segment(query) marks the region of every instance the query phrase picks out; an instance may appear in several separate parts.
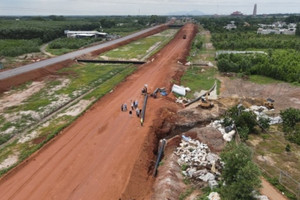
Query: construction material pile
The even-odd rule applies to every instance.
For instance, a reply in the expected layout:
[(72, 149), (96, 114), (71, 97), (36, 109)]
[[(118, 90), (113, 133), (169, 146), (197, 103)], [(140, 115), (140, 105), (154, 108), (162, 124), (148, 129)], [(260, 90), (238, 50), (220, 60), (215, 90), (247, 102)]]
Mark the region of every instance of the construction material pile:
[[(253, 112), (256, 116), (256, 118), (257, 122), (260, 118), (264, 118), (269, 120), (269, 124), (271, 125), (275, 124), (282, 123), (282, 120), (280, 116), (271, 117), (266, 113), (270, 110), (267, 107), (263, 106), (258, 106), (254, 105), (249, 108), (242, 110), (242, 112)], [(223, 136), (223, 139), (228, 142), (231, 141), (236, 132), (234, 126), (235, 126), (234, 123), (230, 126), (225, 127), (222, 125), (224, 121), (224, 119), (219, 119), (221, 120), (216, 120), (210, 123), (207, 127), (212, 127), (220, 131)], [(239, 107), (243, 106), (241, 105), (242, 106), (237, 106)]]
[(269, 120), (269, 124), (271, 125), (275, 124), (282, 123), (282, 120), (280, 116), (272, 117), (267, 115), (267, 111), (269, 110), (268, 108), (264, 106), (259, 106), (253, 105), (248, 109), (243, 110), (245, 111), (249, 111), (247, 112), (252, 111), (256, 116), (257, 121), (261, 117)]
[(222, 119), (220, 120), (216, 120), (212, 122), (208, 125), (208, 127), (212, 127), (215, 128), (220, 131), (223, 136), (223, 139), (228, 142), (230, 142), (232, 139), (236, 132), (234, 129), (234, 124), (230, 126), (224, 127), (223, 128), (223, 124), (222, 126), (224, 120)]
[(213, 153), (211, 153), (209, 147), (205, 144), (202, 143), (197, 140), (192, 139), (183, 135), (183, 137), (179, 147), (176, 148), (175, 154), (180, 157), (177, 162), (184, 169), (183, 174), (186, 176), (195, 180), (202, 181), (206, 182), (212, 188), (218, 185), (217, 181), (219, 180), (220, 176), (220, 172), (223, 166), (219, 156)]

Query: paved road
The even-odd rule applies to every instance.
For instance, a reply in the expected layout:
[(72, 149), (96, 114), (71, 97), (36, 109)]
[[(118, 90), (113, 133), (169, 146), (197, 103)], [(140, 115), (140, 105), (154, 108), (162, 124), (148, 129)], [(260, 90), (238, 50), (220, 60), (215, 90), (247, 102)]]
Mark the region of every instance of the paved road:
[(127, 40), (143, 34), (157, 28), (159, 26), (154, 26), (156, 27), (149, 28), (132, 34), (121, 38), (104, 43), (90, 47), (76, 51), (69, 53), (53, 58), (52, 58), (38, 62), (26, 65), (13, 69), (2, 72), (0, 72), (0, 80), (1, 80), (21, 74), (27, 72), (37, 69), (41, 68), (54, 64), (67, 60), (76, 58), (76, 57), (84, 55), (99, 49), (114, 45)]

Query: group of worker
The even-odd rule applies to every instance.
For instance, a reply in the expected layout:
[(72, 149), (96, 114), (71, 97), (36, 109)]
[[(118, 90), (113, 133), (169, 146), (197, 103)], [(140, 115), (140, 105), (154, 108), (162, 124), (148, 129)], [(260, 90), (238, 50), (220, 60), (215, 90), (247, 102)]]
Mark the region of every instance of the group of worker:
[[(132, 113), (135, 112), (137, 117), (140, 118), (141, 116), (141, 125), (143, 126), (142, 109), (139, 109), (138, 106), (138, 100), (130, 100), (130, 107), (131, 109), (128, 108), (126, 103), (121, 104), (121, 111), (123, 112), (127, 112), (129, 109), (129, 115), (130, 117), (134, 114)], [(147, 95), (148, 93), (147, 88), (148, 90), (148, 86), (149, 85), (145, 84), (141, 92), (142, 95)]]
[[(134, 111), (135, 111), (137, 117), (141, 117), (140, 116), (142, 112), (142, 109), (139, 109), (138, 106), (138, 100), (131, 100), (130, 103), (131, 101), (130, 107), (131, 105), (131, 109), (129, 110), (129, 114), (131, 117)], [(121, 111), (126, 112), (127, 110), (127, 104), (125, 103), (121, 105)]]

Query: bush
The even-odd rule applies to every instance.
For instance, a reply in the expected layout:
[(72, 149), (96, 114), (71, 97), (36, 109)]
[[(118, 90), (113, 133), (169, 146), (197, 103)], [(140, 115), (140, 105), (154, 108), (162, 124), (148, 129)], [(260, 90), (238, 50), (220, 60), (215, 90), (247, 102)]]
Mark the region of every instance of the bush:
[(69, 49), (77, 49), (79, 48), (95, 42), (103, 40), (100, 38), (60, 38), (53, 41), (49, 44), (49, 48), (52, 49), (60, 49), (64, 48)]
[(253, 200), (253, 191), (257, 191), (260, 187), (260, 172), (258, 168), (252, 161), (252, 155), (251, 151), (247, 146), (243, 144), (237, 145), (234, 143), (228, 143), (224, 150), (221, 154), (221, 158), (225, 165), (224, 169), (222, 171), (222, 181), (226, 184), (221, 184), (220, 192), (222, 199), (227, 200), (239, 199), (248, 200)]
[(32, 39), (34, 40), (0, 40), (0, 56), (9, 56), (13, 57), (14, 56), (18, 56), (23, 54), (35, 52), (40, 52), (39, 47), (41, 43), (41, 40), (37, 39)]
[(270, 124), (270, 119), (262, 117), (259, 117), (259, 118), (258, 122), (260, 126), (264, 129), (268, 129), (270, 127), (269, 122)]
[(222, 54), (218, 56), (218, 69), (222, 72), (230, 72), (250, 74), (255, 75), (253, 74), (261, 75), (284, 81), (291, 82), (296, 82), (300, 83), (300, 54), (298, 51), (290, 50), (275, 50), (277, 51), (272, 51), (272, 53), (268, 55), (264, 54)]
[(280, 112), (281, 117), (283, 121), (283, 128), (286, 133), (286, 136), (288, 140), (299, 145), (300, 145), (300, 127), (296, 124), (300, 122), (300, 111), (299, 109), (289, 108), (285, 110)]
[(280, 112), (281, 117), (283, 121), (283, 126), (285, 130), (290, 130), (288, 129), (294, 128), (297, 123), (300, 122), (300, 110), (292, 108), (289, 108), (285, 110)]
[(232, 122), (233, 121), (234, 122), (240, 136), (243, 141), (244, 139), (244, 141), (248, 139), (248, 135), (249, 133), (254, 131), (254, 128), (256, 125), (257, 124), (255, 114), (251, 112), (248, 112), (244, 111), (244, 107), (243, 106), (237, 107), (239, 106), (235, 106), (233, 107), (227, 111), (226, 116), (223, 123), (224, 125), (226, 124), (230, 125)]

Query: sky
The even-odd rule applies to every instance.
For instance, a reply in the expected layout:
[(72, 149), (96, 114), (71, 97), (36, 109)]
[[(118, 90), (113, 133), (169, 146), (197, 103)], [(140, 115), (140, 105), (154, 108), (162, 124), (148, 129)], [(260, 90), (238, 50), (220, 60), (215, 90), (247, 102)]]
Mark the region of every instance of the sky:
[(0, 15), (165, 15), (182, 11), (188, 12), (196, 10), (206, 14), (229, 14), (235, 11), (240, 11), (245, 14), (252, 14), (255, 2), (257, 5), (257, 14), (288, 13), (300, 13), (300, 0), (0, 0)]

